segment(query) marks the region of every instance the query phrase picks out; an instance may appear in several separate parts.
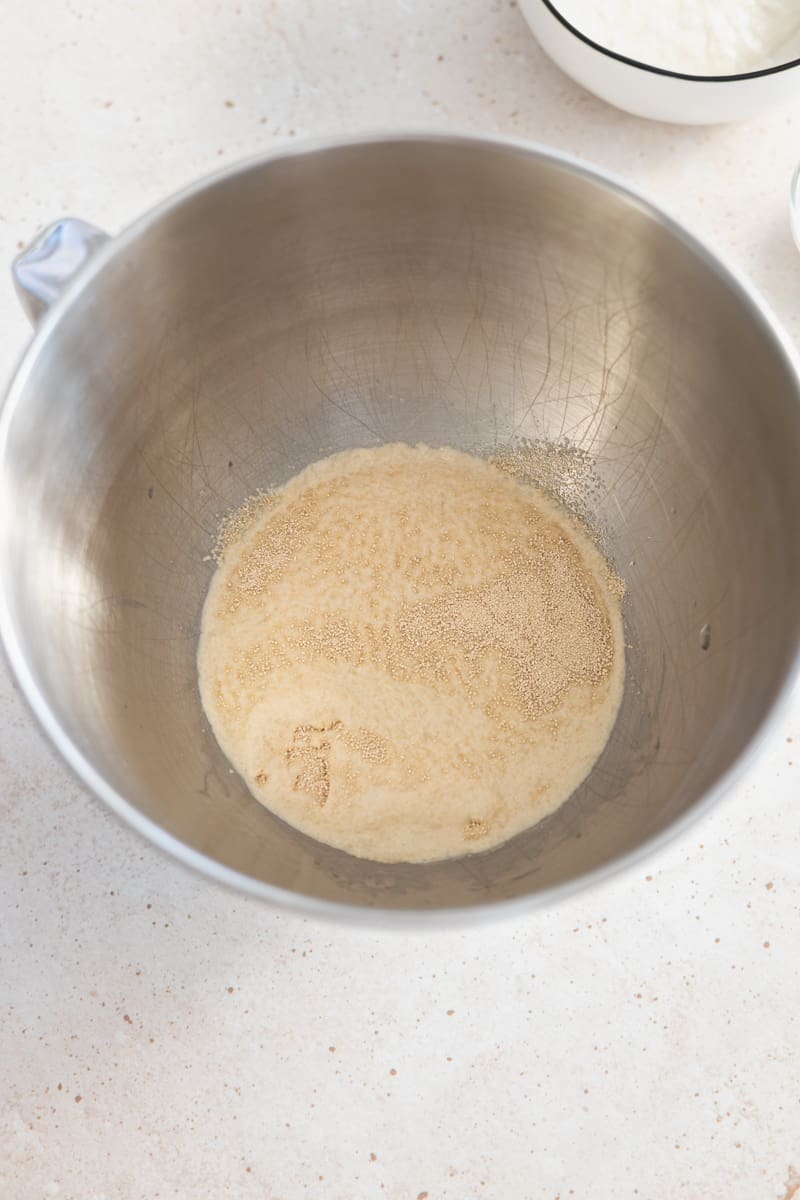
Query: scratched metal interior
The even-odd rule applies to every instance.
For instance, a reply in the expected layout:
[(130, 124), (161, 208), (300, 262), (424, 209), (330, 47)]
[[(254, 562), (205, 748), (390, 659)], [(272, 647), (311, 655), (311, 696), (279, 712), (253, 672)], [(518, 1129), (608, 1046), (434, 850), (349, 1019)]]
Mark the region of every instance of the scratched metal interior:
[[(724, 774), (762, 723), (797, 650), (800, 621), (800, 559), (795, 531), (800, 498), (796, 460), (800, 439), (796, 381), (774, 338), (741, 290), (689, 241), (641, 204), (578, 169), (521, 149), (468, 141), (400, 140), (319, 150), (248, 168), (191, 195), (122, 241), (94, 281), (77, 294), (33, 363), (11, 430), (1, 500), (17, 514), (2, 547), (19, 639), (37, 685), (65, 734), (111, 788), (180, 842), (260, 883), (317, 898), (389, 908), (458, 907), (528, 895), (536, 897), (632, 851), (680, 820)], [(255, 802), (219, 751), (201, 712), (194, 670), (198, 622), (213, 563), (208, 559), (220, 518), (257, 489), (280, 484), (307, 463), (337, 450), (398, 440), (482, 451), (523, 438), (567, 440), (592, 454), (599, 484), (590, 498), (594, 518), (627, 585), (628, 678), (622, 710), (609, 746), (589, 778), (560, 812), (499, 850), (442, 864), (387, 867), (354, 859), (294, 832)]]

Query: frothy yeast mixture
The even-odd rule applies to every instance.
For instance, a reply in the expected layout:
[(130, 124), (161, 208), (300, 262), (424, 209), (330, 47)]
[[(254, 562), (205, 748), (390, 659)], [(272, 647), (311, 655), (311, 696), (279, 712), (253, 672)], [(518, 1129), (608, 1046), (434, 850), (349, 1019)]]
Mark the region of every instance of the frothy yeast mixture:
[(554, 811), (585, 778), (608, 740), (621, 700), (625, 670), (619, 581), (587, 534), (539, 490), (480, 458), (453, 450), (394, 444), (338, 454), (311, 465), (274, 493), (252, 500), (227, 525), (203, 614), (198, 660), (201, 701), (219, 743), (256, 798), (284, 820), (320, 841), (372, 860), (424, 862), (490, 849)]

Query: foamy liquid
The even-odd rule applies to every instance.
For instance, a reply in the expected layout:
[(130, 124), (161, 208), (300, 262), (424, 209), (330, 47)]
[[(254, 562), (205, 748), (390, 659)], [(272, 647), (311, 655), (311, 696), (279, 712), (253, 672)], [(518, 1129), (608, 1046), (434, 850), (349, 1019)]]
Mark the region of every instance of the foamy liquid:
[(304, 833), (356, 855), (384, 862), (425, 862), (491, 849), (555, 811), (586, 777), (608, 741), (622, 697), (625, 665), (619, 582), (585, 531), (535, 487), (510, 477), (490, 463), (454, 450), (397, 444), (339, 454), (309, 466), (260, 505), (249, 505), (246, 527), (224, 545), (204, 608), (197, 659), (202, 703), (220, 745), (258, 801)]

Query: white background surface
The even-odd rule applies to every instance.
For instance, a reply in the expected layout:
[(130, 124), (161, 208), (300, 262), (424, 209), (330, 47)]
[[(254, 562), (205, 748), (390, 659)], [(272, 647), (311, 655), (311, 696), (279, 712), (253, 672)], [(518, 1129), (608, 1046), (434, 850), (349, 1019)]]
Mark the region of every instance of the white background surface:
[[(45, 745), (3, 668), (0, 672), (0, 1184), (1, 1200), (222, 1200), (225, 1196), (271, 1200), (417, 1200), (626, 1200), (788, 1200), (800, 1154), (800, 703), (774, 733), (758, 764), (715, 813), (659, 858), (576, 901), (516, 923), (463, 933), (404, 936), (342, 930), (275, 913), (189, 876), (121, 827), (72, 781)], [(787, 187), (800, 147), (800, 118), (787, 109), (738, 127), (683, 128), (654, 125), (617, 113), (580, 91), (543, 58), (513, 3), (399, 0), (105, 0), (23, 0), (3, 5), (0, 86), (0, 262), (48, 220), (69, 212), (115, 230), (177, 187), (221, 165), (305, 135), (384, 127), (462, 128), (527, 136), (593, 159), (647, 190), (749, 272), (796, 337), (800, 337), (800, 264), (787, 231)], [(7, 375), (27, 338), (9, 282), (0, 286), (0, 370)]]

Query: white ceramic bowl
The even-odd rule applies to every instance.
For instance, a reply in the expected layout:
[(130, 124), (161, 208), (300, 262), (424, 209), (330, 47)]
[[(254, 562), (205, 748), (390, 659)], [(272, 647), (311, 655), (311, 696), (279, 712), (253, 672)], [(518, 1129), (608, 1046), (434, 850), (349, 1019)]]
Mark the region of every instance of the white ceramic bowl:
[(780, 65), (736, 75), (704, 76), (680, 73), (648, 65), (605, 48), (584, 35), (567, 20), (551, 0), (519, 0), (521, 11), (544, 50), (564, 72), (588, 90), (616, 107), (642, 117), (669, 122), (692, 124), (718, 123), (746, 119), (777, 104), (785, 102), (800, 91), (800, 58)]
[(800, 164), (798, 164), (793, 175), (790, 187), (790, 222), (793, 238), (799, 251), (800, 249)]

